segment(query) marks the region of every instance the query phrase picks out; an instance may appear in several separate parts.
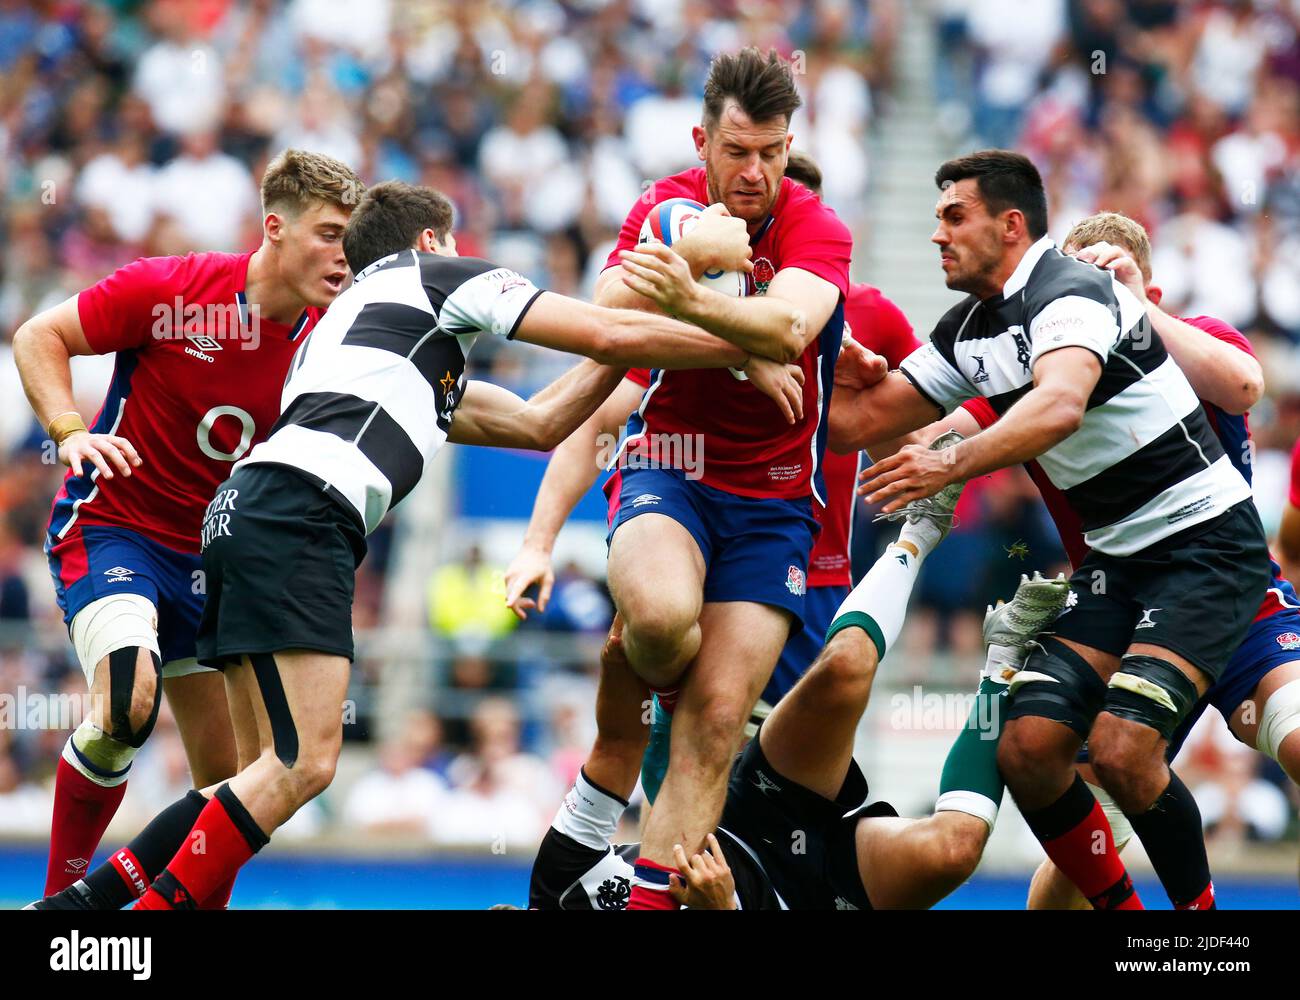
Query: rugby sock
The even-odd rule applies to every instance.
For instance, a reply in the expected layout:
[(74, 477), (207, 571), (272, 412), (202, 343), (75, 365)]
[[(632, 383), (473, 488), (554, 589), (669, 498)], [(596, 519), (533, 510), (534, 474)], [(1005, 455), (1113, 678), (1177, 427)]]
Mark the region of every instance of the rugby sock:
[(66, 889), (83, 876), (104, 833), (120, 805), (126, 790), (126, 772), (109, 776), (92, 775), (87, 765), (77, 766), (67, 758), (76, 752), (70, 736), (57, 768), (49, 854), (44, 895), (49, 896)]
[(827, 641), (844, 628), (856, 626), (865, 630), (876, 646), (878, 657), (882, 659), (901, 631), (909, 599), (922, 559), (910, 544), (895, 543), (888, 546), (863, 579), (853, 589), (838, 609), (827, 633)]
[(570, 886), (598, 863), (609, 850), (620, 817), (627, 806), (626, 801), (591, 781), (583, 768), (566, 796), (540, 846), (530, 876), (529, 903), (531, 909), (553, 909)]
[(564, 834), (579, 844), (602, 853), (611, 842), (622, 814), (628, 805), (627, 801), (588, 780), (585, 770), (581, 769), (552, 822), (552, 829)]
[(228, 910), (236, 878), (232, 876), (208, 897), (198, 904), (198, 910)]
[(1024, 818), (1056, 867), (1071, 880), (1096, 909), (1143, 909), (1142, 905), (1116, 849), (1110, 827), (1100, 804), (1088, 789), (1083, 779), (1076, 773), (1073, 783), (1057, 801), (1042, 809), (1024, 811)]
[(681, 875), (676, 868), (663, 866), (644, 857), (639, 857), (635, 863), (635, 875), (627, 908), (629, 910), (677, 910), (678, 905), (669, 892), (669, 879), (671, 875)]
[(119, 909), (143, 894), (155, 876), (182, 845), (207, 801), (198, 791), (191, 790), (187, 795), (162, 811), (125, 847), (115, 852), (108, 860), (86, 875), (84, 879), (59, 893), (59, 897), (70, 897), (74, 894), (89, 909)]
[(662, 687), (647, 685), (652, 693), (657, 699), (660, 705), (666, 714), (671, 716), (675, 710), (676, 705), (680, 695), (680, 686), (675, 684), (671, 686)]
[(1140, 840), (1175, 909), (1216, 909), (1212, 881), (1203, 837), (1201, 817), (1194, 796), (1171, 770), (1169, 784), (1151, 807), (1140, 814), (1125, 813)]
[(944, 765), (940, 782), (940, 794), (935, 806), (935, 812), (956, 811), (969, 814), (985, 821), (992, 831), (1005, 787), (997, 765), (997, 751), (1006, 699), (1007, 686), (988, 677), (982, 677), (970, 715), (950, 750)]
[(269, 842), (269, 838), (259, 827), (227, 784), (223, 784), (203, 809), (186, 841), (136, 904), (135, 909), (195, 909), (231, 880), (240, 867)]

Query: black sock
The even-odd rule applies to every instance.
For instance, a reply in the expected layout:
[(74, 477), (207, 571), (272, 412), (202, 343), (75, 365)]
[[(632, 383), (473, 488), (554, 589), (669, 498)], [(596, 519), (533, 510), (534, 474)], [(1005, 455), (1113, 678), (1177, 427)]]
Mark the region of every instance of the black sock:
[(1199, 810), (1192, 794), (1171, 770), (1169, 784), (1152, 806), (1141, 814), (1134, 815), (1126, 813), (1171, 901), (1176, 908), (1215, 909), (1212, 884)]
[(138, 874), (146, 888), (181, 848), (208, 800), (196, 790), (191, 790), (187, 795), (158, 814), (124, 849), (130, 854), (124, 858), (124, 851), (119, 851), (107, 862), (88, 874), (83, 880), (92, 897), (89, 901), (96, 909), (119, 909), (136, 899), (141, 893), (131, 871), (132, 866), (142, 869)]
[(566, 891), (604, 857), (609, 848), (598, 850), (586, 846), (552, 827), (548, 829), (539, 849), (531, 872), (529, 892), (529, 905), (530, 909), (549, 910), (560, 909), (561, 898)]

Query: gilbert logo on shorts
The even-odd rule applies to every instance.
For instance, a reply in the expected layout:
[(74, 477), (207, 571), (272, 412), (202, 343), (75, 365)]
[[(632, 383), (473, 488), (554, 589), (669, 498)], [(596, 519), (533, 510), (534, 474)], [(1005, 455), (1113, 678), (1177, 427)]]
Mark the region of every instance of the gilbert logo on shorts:
[(806, 577), (804, 571), (800, 568), (796, 566), (789, 566), (785, 585), (789, 592), (796, 596), (802, 596), (806, 594)]
[(1153, 621), (1151, 616), (1164, 609), (1158, 608), (1153, 608), (1148, 610), (1143, 610), (1142, 617), (1134, 627), (1136, 629), (1156, 627), (1157, 623)]
[(129, 582), (132, 578), (135, 571), (131, 569), (120, 566), (115, 566), (105, 571), (104, 573), (108, 583), (123, 582)]

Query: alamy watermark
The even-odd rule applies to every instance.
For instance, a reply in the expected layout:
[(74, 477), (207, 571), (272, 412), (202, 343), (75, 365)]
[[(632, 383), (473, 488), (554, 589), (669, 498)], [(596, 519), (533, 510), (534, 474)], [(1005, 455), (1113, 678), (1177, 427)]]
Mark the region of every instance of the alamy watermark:
[(674, 469), (683, 471), (687, 480), (701, 480), (704, 474), (704, 438), (702, 434), (653, 433), (636, 435), (628, 439), (625, 446), (620, 450), (618, 436), (602, 432), (597, 438), (597, 460), (601, 468), (608, 469), (616, 465), (618, 469)]

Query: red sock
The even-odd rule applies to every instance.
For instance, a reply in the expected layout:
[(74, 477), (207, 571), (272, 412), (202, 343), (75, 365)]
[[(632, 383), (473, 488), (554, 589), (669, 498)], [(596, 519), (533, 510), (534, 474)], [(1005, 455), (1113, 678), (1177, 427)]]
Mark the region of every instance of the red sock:
[(117, 811), (126, 790), (126, 781), (108, 788), (92, 781), (61, 757), (57, 768), (49, 855), (44, 895), (49, 896), (62, 891), (84, 875), (106, 828)]
[(1058, 869), (1070, 879), (1097, 909), (1144, 909), (1116, 849), (1111, 829), (1100, 804), (1088, 789), (1086, 784), (1077, 774), (1074, 783), (1058, 801), (1043, 809), (1024, 812), (1027, 822)]
[(216, 895), (218, 891), (233, 881), (237, 872), (268, 840), (227, 785), (223, 785), (204, 808), (185, 843), (135, 906), (136, 909), (194, 909)]
[(669, 716), (673, 715), (680, 693), (678, 686), (664, 687), (657, 687), (653, 685), (649, 685), (651, 691), (657, 696), (660, 706)]
[(198, 909), (203, 910), (224, 910), (229, 909), (229, 905), (233, 891), (235, 880), (233, 876), (199, 904)]
[(644, 857), (639, 857), (635, 863), (635, 878), (627, 906), (627, 910), (676, 910), (679, 906), (667, 890), (670, 875), (681, 875), (677, 869), (660, 865)]
[(1176, 904), (1174, 909), (1181, 910), (1208, 910), (1216, 908), (1214, 886), (1212, 880), (1197, 898), (1188, 903)]

